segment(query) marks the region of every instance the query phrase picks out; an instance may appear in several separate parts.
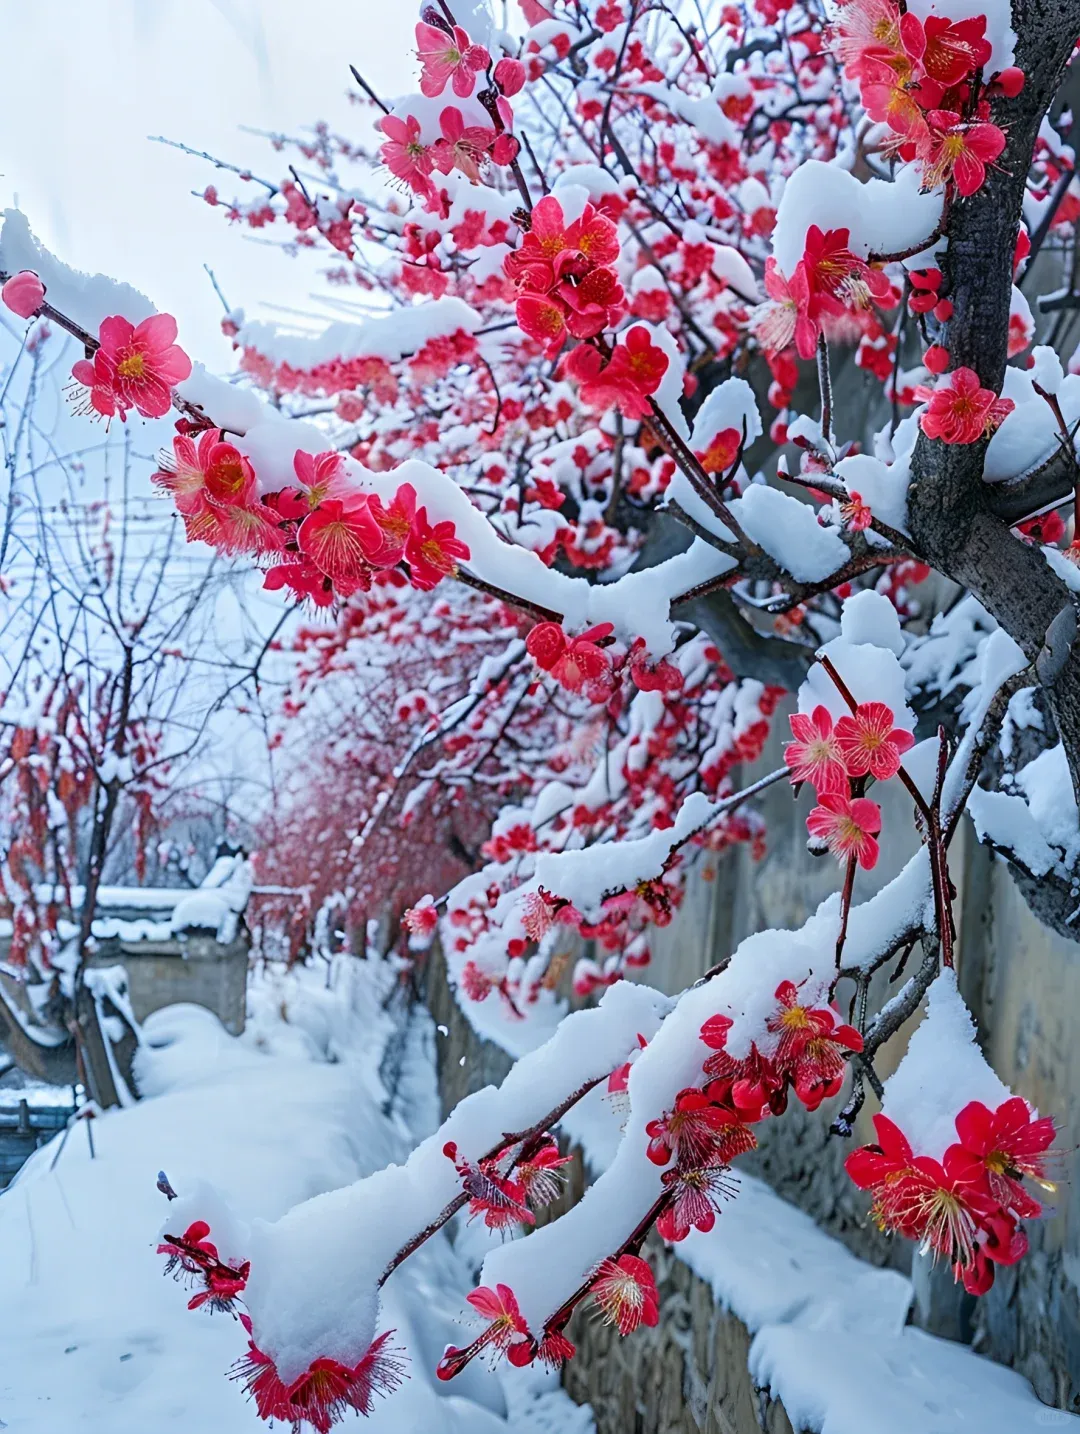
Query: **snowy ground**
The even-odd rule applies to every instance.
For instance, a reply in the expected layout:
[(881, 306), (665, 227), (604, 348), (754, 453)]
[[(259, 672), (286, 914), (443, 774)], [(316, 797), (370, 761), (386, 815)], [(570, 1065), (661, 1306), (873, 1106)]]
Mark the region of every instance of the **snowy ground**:
[[(154, 1185), (160, 1168), (182, 1194), (206, 1178), (246, 1217), (275, 1218), (299, 1200), (349, 1182), (405, 1155), (413, 1142), (433, 1128), (437, 1115), (426, 1015), (414, 1020), (401, 1047), (381, 1003), (394, 980), (389, 966), (344, 959), (327, 968), (262, 979), (252, 988), (252, 1017), (244, 1038), (230, 1038), (208, 1012), (189, 1006), (169, 1008), (149, 1020), (139, 1076), (145, 1101), (95, 1121), (96, 1160), (81, 1128), (73, 1131), (53, 1169), (58, 1141), (38, 1151), (0, 1202), (0, 1420), (7, 1429), (34, 1434), (241, 1434), (265, 1427), (226, 1371), (246, 1347), (243, 1332), (231, 1318), (186, 1311), (186, 1291), (164, 1277), (154, 1244), (168, 1207)], [(474, 1279), (445, 1238), (440, 1236), (393, 1277), (386, 1290), (387, 1323), (410, 1353), (410, 1379), (361, 1426), (371, 1434), (588, 1434), (593, 1420), (544, 1377), (507, 1369), (497, 1377), (477, 1365), (447, 1388), (431, 1374), (446, 1343), (461, 1340), (460, 1314)], [(393, 1091), (379, 1077), (390, 1044)]]

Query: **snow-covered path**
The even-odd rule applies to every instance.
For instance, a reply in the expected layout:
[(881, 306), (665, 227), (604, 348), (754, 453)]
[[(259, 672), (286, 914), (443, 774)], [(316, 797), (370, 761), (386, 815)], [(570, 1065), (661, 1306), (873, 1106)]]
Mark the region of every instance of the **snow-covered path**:
[[(421, 1052), (425, 1026), (415, 1025), (392, 1104), (377, 1074), (392, 1024), (380, 1006), (393, 974), (380, 964), (341, 959), (332, 970), (333, 990), (325, 990), (325, 969), (262, 980), (252, 992), (253, 1016), (243, 1039), (230, 1038), (207, 1011), (175, 1006), (150, 1019), (139, 1074), (145, 1101), (95, 1121), (95, 1160), (82, 1129), (74, 1130), (53, 1169), (56, 1142), (37, 1153), (0, 1201), (0, 1422), (24, 1434), (234, 1434), (265, 1428), (227, 1370), (246, 1348), (242, 1329), (226, 1316), (186, 1311), (186, 1291), (164, 1277), (154, 1246), (168, 1207), (154, 1185), (160, 1168), (182, 1194), (206, 1179), (245, 1217), (276, 1218), (297, 1201), (353, 1180), (407, 1153), (435, 1116), (433, 1076)], [(445, 1344), (462, 1336), (456, 1318), (473, 1281), (446, 1239), (440, 1237), (396, 1275), (386, 1289), (387, 1323), (410, 1353), (409, 1380), (361, 1427), (373, 1434), (589, 1434), (592, 1418), (553, 1386), (525, 1372), (496, 1376), (477, 1366), (449, 1387), (436, 1384), (432, 1372)]]

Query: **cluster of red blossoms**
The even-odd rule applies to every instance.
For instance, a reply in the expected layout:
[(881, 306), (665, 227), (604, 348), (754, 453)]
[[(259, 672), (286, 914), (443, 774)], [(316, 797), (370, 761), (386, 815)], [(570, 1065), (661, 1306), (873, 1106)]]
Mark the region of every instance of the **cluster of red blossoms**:
[[(680, 1090), (672, 1109), (646, 1126), (649, 1159), (667, 1168), (661, 1178), (662, 1194), (655, 1208), (657, 1233), (669, 1241), (681, 1241), (695, 1228), (705, 1233), (713, 1227), (721, 1199), (735, 1193), (729, 1174), (732, 1160), (756, 1147), (752, 1124), (785, 1109), (789, 1088), (811, 1110), (840, 1090), (848, 1054), (863, 1049), (859, 1032), (841, 1023), (833, 1007), (804, 1004), (794, 983), (786, 980), (776, 990), (776, 1008), (766, 1024), (774, 1040), (772, 1054), (765, 1057), (754, 1044), (746, 1058), (735, 1058), (725, 1050), (732, 1019), (718, 1014), (702, 1026), (701, 1038), (712, 1051), (703, 1064), (706, 1085)], [(624, 1247), (598, 1265), (577, 1296), (551, 1317), (538, 1340), (529, 1331), (513, 1291), (505, 1285), (475, 1290), (468, 1301), (488, 1321), (483, 1333), (466, 1349), (449, 1349), (439, 1369), (440, 1377), (450, 1378), (483, 1348), (498, 1350), (517, 1366), (540, 1360), (557, 1365), (575, 1352), (564, 1331), (573, 1309), (588, 1294), (623, 1336), (657, 1319), (657, 1295), (651, 1269), (632, 1248)], [(479, 1203), (497, 1229), (515, 1217), (506, 1213), (517, 1193), (500, 1180), (492, 1191), (489, 1176)], [(611, 1074), (608, 1090), (619, 1093), (626, 1089), (629, 1062)], [(477, 1168), (464, 1162), (465, 1190), (471, 1196), (477, 1182)], [(448, 1146), (446, 1154), (456, 1160), (456, 1148)]]
[[(189, 541), (204, 541), (225, 554), (247, 553), (268, 564), (264, 585), (273, 591), (284, 587), (322, 607), (370, 588), (376, 576), (405, 568), (414, 588), (431, 590), (471, 555), (450, 521), (431, 523), (411, 484), (401, 485), (387, 506), (375, 495), (358, 492), (347, 476), (343, 455), (335, 451), (312, 455), (298, 449), (293, 458), (296, 485), (262, 495), (252, 461), (217, 428), (203, 428), (182, 417), (171, 454), (162, 454), (152, 482), (173, 497)], [(120, 315), (104, 318), (92, 358), (78, 361), (71, 372), (85, 392), (85, 411), (125, 420), (131, 408), (148, 418), (165, 416), (174, 402), (174, 386), (191, 375), (191, 361), (174, 341), (178, 330), (173, 317), (161, 313), (134, 325)], [(2, 291), (4, 304), (27, 319), (41, 311), (46, 289), (31, 270), (7, 279)]]
[(785, 276), (772, 256), (765, 263), (764, 283), (770, 302), (759, 307), (753, 319), (753, 330), (768, 355), (782, 352), (794, 344), (799, 357), (807, 360), (814, 355), (824, 322), (839, 318), (852, 309), (867, 310), (871, 302), (884, 307), (893, 307), (898, 298), (885, 272), (855, 255), (850, 249), (850, 231), (846, 228), (824, 231), (812, 224), (807, 231), (803, 256), (790, 276)]
[(490, 1229), (502, 1230), (535, 1223), (535, 1216), (530, 1206), (545, 1206), (553, 1201), (559, 1192), (558, 1170), (570, 1160), (570, 1156), (562, 1156), (555, 1141), (547, 1136), (534, 1147), (521, 1153), (513, 1163), (512, 1170), (500, 1174), (498, 1158), (482, 1158), (477, 1163), (461, 1157), (455, 1142), (447, 1142), (443, 1154), (451, 1160), (462, 1181), (462, 1193), (468, 1196), (470, 1217), (483, 1216), (484, 1224)]
[(993, 1284), (996, 1264), (1012, 1265), (1028, 1251), (1027, 1237), (1018, 1227), (1019, 1220), (1040, 1217), (1043, 1208), (1020, 1183), (1027, 1177), (1053, 1190), (1046, 1178), (1047, 1151), (1056, 1133), (1052, 1117), (1035, 1118), (1023, 1098), (1012, 1096), (993, 1111), (977, 1100), (966, 1105), (955, 1117), (957, 1140), (946, 1149), (940, 1161), (915, 1153), (898, 1125), (881, 1113), (873, 1117), (879, 1143), (855, 1150), (846, 1160), (846, 1171), (858, 1187), (873, 1192), (872, 1211), (880, 1227), (921, 1242), (923, 1250), (951, 1261), (955, 1278), (972, 1294), (983, 1295)]
[(202, 540), (227, 553), (246, 552), (270, 562), (264, 585), (271, 589), (287, 588), (321, 606), (370, 588), (376, 575), (407, 564), (410, 582), (419, 589), (430, 590), (471, 554), (469, 548), (456, 537), (453, 522), (431, 524), (411, 484), (402, 484), (386, 507), (376, 496), (358, 492), (348, 478), (341, 454), (331, 451), (314, 456), (299, 450), (293, 456), (297, 485), (260, 497), (255, 472), (249, 460), (215, 428), (198, 435), (180, 434), (173, 439), (173, 451), (151, 481), (171, 494), (183, 519), (189, 541)]
[(615, 662), (605, 647), (611, 642), (614, 629), (611, 623), (597, 624), (570, 639), (559, 623), (543, 621), (532, 628), (525, 646), (540, 669), (548, 673), (565, 689), (574, 693), (582, 692), (591, 702), (606, 702), (615, 690), (618, 677), (626, 668), (639, 690), (680, 691), (684, 677), (676, 666), (665, 659), (650, 665), (644, 657), (644, 642), (640, 639)]
[(840, 718), (835, 724), (828, 710), (821, 704), (811, 714), (795, 713), (789, 717), (794, 739), (784, 749), (793, 784), (810, 783), (817, 793), (818, 803), (806, 820), (810, 834), (841, 860), (855, 859), (865, 870), (875, 866), (879, 855), (877, 836), (881, 829), (881, 808), (862, 794), (867, 779), (886, 780), (898, 774), (903, 754), (914, 744), (912, 733), (894, 726), (894, 714), (886, 704), (877, 701), (858, 704), (853, 713)]
[[(485, 1350), (505, 1355), (511, 1364), (521, 1368), (538, 1361), (556, 1368), (575, 1355), (576, 1349), (563, 1330), (580, 1299), (575, 1299), (549, 1322), (538, 1341), (529, 1330), (513, 1290), (501, 1282), (493, 1288), (481, 1286), (467, 1296), (468, 1303), (487, 1323), (482, 1333), (467, 1348), (448, 1348), (436, 1371), (440, 1379), (450, 1380), (475, 1356)], [(605, 1322), (614, 1325), (622, 1337), (630, 1334), (641, 1325), (656, 1326), (659, 1315), (659, 1297), (650, 1265), (635, 1253), (623, 1252), (602, 1261), (590, 1275), (580, 1297), (590, 1296)]]
[(711, 1017), (701, 1028), (701, 1039), (713, 1052), (702, 1065), (707, 1084), (680, 1091), (671, 1110), (647, 1125), (649, 1158), (660, 1166), (675, 1162), (661, 1177), (669, 1199), (655, 1226), (666, 1240), (680, 1241), (694, 1228), (706, 1233), (714, 1225), (720, 1199), (733, 1193), (728, 1173), (735, 1158), (755, 1148), (757, 1141), (751, 1126), (770, 1115), (783, 1114), (790, 1090), (811, 1111), (839, 1092), (845, 1074), (845, 1056), (862, 1050), (862, 1038), (855, 1029), (842, 1023), (834, 1007), (805, 1003), (796, 984), (786, 980), (776, 988), (776, 1007), (765, 1023), (772, 1040), (772, 1053), (766, 1056), (753, 1042), (746, 1057), (736, 1058), (726, 1050), (732, 1019), (722, 1014)]
[(234, 1269), (220, 1260), (217, 1246), (210, 1239), (210, 1225), (197, 1219), (179, 1236), (166, 1235), (157, 1252), (168, 1257), (164, 1271), (182, 1279), (199, 1283), (201, 1287), (189, 1301), (188, 1308), (229, 1312), (239, 1319), (249, 1337), (248, 1351), (235, 1367), (234, 1377), (243, 1381), (262, 1419), (285, 1421), (295, 1434), (307, 1423), (319, 1434), (326, 1434), (350, 1409), (366, 1415), (371, 1412), (375, 1393), (392, 1393), (405, 1375), (402, 1353), (387, 1346), (393, 1330), (378, 1336), (355, 1366), (348, 1366), (330, 1357), (319, 1358), (287, 1385), (281, 1378), (272, 1357), (260, 1349), (253, 1340), (251, 1318), (237, 1307), (251, 1271), (247, 1260)]
[(518, 325), (527, 335), (544, 345), (549, 356), (557, 355), (567, 336), (578, 339), (592, 338), (615, 325), (625, 311), (625, 295), (614, 267), (621, 251), (615, 224), (588, 203), (579, 218), (567, 225), (562, 206), (556, 196), (547, 195), (534, 206), (520, 246), (506, 255), (504, 270), (519, 292), (515, 308)]
[(491, 118), (491, 125), (469, 123), (461, 108), (450, 104), (440, 112), (440, 137), (429, 144), (423, 139), (421, 123), (416, 116), (385, 114), (379, 122), (386, 139), (380, 154), (390, 173), (423, 199), (428, 208), (436, 211), (441, 201), (430, 175), (435, 171), (445, 175), (455, 168), (476, 184), (488, 160), (499, 166), (511, 165), (518, 155), (519, 143), (510, 132), (514, 120), (508, 98), (519, 92), (527, 79), (524, 64), (511, 58), (500, 59), (491, 73), (491, 56), (485, 47), (473, 43), (464, 28), (450, 24), (431, 6), (415, 30), (417, 54), (422, 63), (421, 94), (430, 99), (441, 97), (448, 84), (459, 99), (470, 99), (483, 72), (490, 72), (489, 87), (478, 97)]
[(924, 21), (891, 0), (852, 0), (842, 8), (835, 30), (836, 47), (848, 75), (859, 82), (862, 102), (869, 117), (892, 131), (888, 147), (906, 161), (919, 160), (926, 189), (949, 183), (965, 198), (976, 192), (985, 181), (987, 166), (997, 160), (1005, 146), (1005, 133), (989, 121), (989, 99), (997, 94), (1015, 98), (1024, 86), (1024, 73), (1013, 66), (990, 77), (989, 83), (980, 84), (982, 69), (991, 58), (992, 48), (985, 35), (986, 17), (982, 15), (957, 21), (931, 14)]

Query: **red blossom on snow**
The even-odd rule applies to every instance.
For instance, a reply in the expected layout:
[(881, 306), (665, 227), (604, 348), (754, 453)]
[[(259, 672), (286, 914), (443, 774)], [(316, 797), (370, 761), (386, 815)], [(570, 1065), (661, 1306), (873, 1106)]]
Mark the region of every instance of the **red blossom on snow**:
[(850, 798), (838, 792), (821, 792), (818, 797), (818, 804), (807, 817), (807, 827), (812, 837), (824, 842), (832, 853), (842, 860), (854, 856), (864, 869), (871, 869), (878, 861), (879, 847), (876, 838), (881, 829), (880, 808), (867, 798)]
[(656, 1221), (656, 1229), (661, 1238), (676, 1243), (685, 1238), (693, 1228), (707, 1234), (713, 1227), (723, 1199), (731, 1199), (738, 1190), (727, 1164), (694, 1167), (677, 1166), (664, 1172), (660, 1180), (665, 1191), (672, 1196), (672, 1202)]
[(705, 1060), (704, 1073), (714, 1078), (708, 1087), (711, 1097), (715, 1083), (717, 1100), (723, 1090), (726, 1099), (744, 1122), (755, 1123), (770, 1114), (781, 1114), (786, 1106), (786, 1081), (770, 1062), (753, 1043), (746, 1058), (735, 1058), (727, 1051), (726, 1044), (732, 1021), (727, 1015), (715, 1014), (701, 1026), (700, 1039), (715, 1052)]
[(372, 568), (372, 559), (380, 550), (382, 543), (381, 532), (372, 515), (366, 498), (357, 494), (347, 502), (337, 499), (325, 500), (302, 521), (297, 533), (297, 542), (301, 552), (322, 572), (337, 584), (362, 583)]
[(696, 1088), (687, 1088), (678, 1094), (673, 1108), (661, 1117), (646, 1124), (646, 1134), (650, 1137), (647, 1154), (652, 1163), (666, 1165), (673, 1156), (681, 1163), (688, 1166), (719, 1163), (728, 1164), (737, 1156), (748, 1152), (756, 1143), (754, 1137), (732, 1109), (712, 1102), (708, 1093)]
[(828, 709), (819, 703), (811, 714), (795, 713), (790, 715), (789, 720), (794, 740), (785, 745), (784, 759), (791, 772), (792, 783), (809, 782), (818, 793), (847, 790), (847, 771), (844, 759)]
[(848, 775), (852, 777), (871, 775), (878, 780), (888, 780), (899, 771), (903, 754), (915, 744), (912, 732), (894, 726), (894, 712), (884, 703), (874, 701), (859, 704), (854, 714), (842, 716), (836, 723), (835, 736)]
[(982, 388), (974, 370), (961, 366), (949, 376), (949, 383), (930, 390), (922, 387), (916, 389), (916, 398), (928, 401), (928, 408), (920, 415), (919, 425), (929, 438), (940, 439), (944, 442), (968, 444), (993, 433), (1015, 407), (1013, 400), (995, 395), (992, 390)]
[(515, 1181), (522, 1189), (531, 1206), (541, 1206), (549, 1204), (560, 1194), (561, 1178), (557, 1172), (572, 1161), (572, 1157), (562, 1155), (554, 1139), (548, 1138), (537, 1150), (516, 1164), (513, 1172)]
[(123, 422), (132, 408), (147, 418), (163, 417), (171, 407), (173, 386), (189, 377), (193, 368), (186, 353), (176, 344), (177, 326), (174, 317), (158, 313), (136, 325), (120, 315), (103, 319), (99, 333), (99, 347), (91, 359), (80, 359), (72, 368), (73, 378), (88, 390), (86, 401), (90, 409), (107, 418), (118, 415)]
[(585, 691), (587, 696), (606, 695), (611, 675), (610, 659), (597, 642), (614, 631), (610, 622), (593, 626), (569, 641), (550, 667), (551, 674), (563, 687), (572, 692)]
[(372, 495), (369, 503), (371, 514), (382, 535), (382, 545), (373, 560), (380, 566), (392, 566), (402, 560), (416, 516), (416, 492), (411, 484), (405, 483), (400, 486), (388, 506), (384, 507), (378, 495)]
[(406, 910), (402, 918), (402, 923), (408, 931), (415, 935), (422, 936), (430, 935), (435, 929), (438, 923), (438, 910), (430, 896)]
[(786, 980), (778, 986), (775, 994), (781, 1008), (767, 1020), (767, 1029), (780, 1037), (772, 1059), (777, 1070), (789, 1077), (796, 1094), (809, 1111), (816, 1110), (823, 1100), (831, 1098), (839, 1092), (846, 1070), (845, 1055), (863, 1050), (863, 1039), (856, 1029), (841, 1022), (837, 1012), (830, 1006), (808, 1006), (799, 1001), (799, 986)]
[(500, 1175), (491, 1163), (483, 1161), (476, 1163), (460, 1157), (455, 1142), (447, 1142), (442, 1153), (453, 1162), (462, 1182), (462, 1189), (469, 1197), (469, 1210), (472, 1217), (483, 1215), (485, 1224), (489, 1229), (502, 1230), (517, 1225), (535, 1223), (535, 1218), (525, 1203), (526, 1195), (524, 1187), (515, 1179)]
[(236, 1300), (246, 1287), (251, 1265), (247, 1260), (234, 1267), (221, 1261), (216, 1244), (209, 1239), (210, 1227), (204, 1220), (196, 1220), (178, 1237), (166, 1235), (156, 1252), (167, 1256), (165, 1272), (187, 1282), (201, 1283), (202, 1287), (188, 1301), (189, 1310), (205, 1307), (212, 1311), (233, 1312)]
[(386, 1346), (394, 1331), (388, 1331), (378, 1337), (355, 1365), (348, 1366), (332, 1358), (316, 1358), (305, 1371), (287, 1384), (280, 1377), (274, 1359), (250, 1339), (248, 1352), (235, 1367), (234, 1378), (242, 1381), (261, 1418), (291, 1423), (295, 1432), (306, 1422), (319, 1434), (326, 1434), (350, 1409), (365, 1415), (371, 1412), (376, 1394), (388, 1395), (399, 1386), (405, 1376), (403, 1352)]
[(416, 513), (406, 542), (405, 559), (409, 566), (411, 580), (414, 586), (424, 590), (434, 588), (443, 578), (456, 572), (458, 563), (470, 559), (470, 548), (457, 537), (453, 521), (440, 521), (433, 525), (428, 522), (426, 507), (421, 507)]

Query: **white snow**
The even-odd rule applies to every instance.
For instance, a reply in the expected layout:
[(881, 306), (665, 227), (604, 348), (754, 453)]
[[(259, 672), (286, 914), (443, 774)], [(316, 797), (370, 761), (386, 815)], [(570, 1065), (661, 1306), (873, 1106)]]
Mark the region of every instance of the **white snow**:
[(24, 214), (14, 208), (3, 212), (3, 224), (0, 230), (0, 269), (10, 274), (25, 269), (35, 270), (45, 286), (47, 301), (96, 336), (102, 320), (109, 316), (119, 314), (137, 324), (157, 311), (145, 296), (130, 286), (100, 274), (88, 275), (73, 269), (56, 258), (36, 239)]
[(955, 1115), (971, 1101), (980, 1101), (995, 1110), (1011, 1093), (991, 1069), (977, 1046), (975, 1025), (959, 993), (954, 970), (944, 969), (931, 985), (926, 998), (926, 1014), (909, 1041), (908, 1048), (898, 1068), (885, 1083), (882, 1112), (906, 1134), (915, 1153), (940, 1160), (947, 1147), (956, 1141)]
[[(896, 654), (899, 627), (894, 608), (882, 595), (864, 591), (845, 602), (841, 622), (841, 635), (822, 646), (821, 653), (829, 657), (857, 702), (882, 701), (893, 710), (895, 725), (910, 731), (915, 729), (915, 717), (906, 701), (905, 674)], [(801, 712), (812, 712), (817, 705), (824, 705), (835, 719), (850, 713), (850, 708), (831, 677), (819, 663), (815, 663), (798, 692), (798, 707)]]
[(254, 349), (277, 363), (284, 363), (298, 369), (309, 369), (332, 360), (371, 356), (394, 362), (416, 352), (432, 338), (448, 336), (460, 330), (471, 333), (481, 326), (482, 320), (475, 310), (458, 298), (446, 297), (369, 316), (360, 322), (335, 321), (316, 333), (288, 330), (283, 325), (260, 321), (249, 321), (238, 332), (237, 341), (241, 347)]
[(905, 251), (931, 235), (941, 217), (942, 191), (920, 192), (920, 171), (914, 164), (901, 166), (892, 182), (872, 178), (863, 185), (848, 170), (817, 160), (806, 160), (787, 181), (777, 213), (777, 223), (773, 238), (773, 253), (782, 272), (790, 277), (803, 255), (807, 230), (814, 224), (824, 231), (848, 228), (850, 251), (860, 257)]
[(991, 843), (1014, 854), (1022, 865), (1035, 876), (1042, 876), (1054, 868), (1057, 859), (1042, 834), (1025, 801), (1018, 795), (975, 787), (968, 800), (967, 809), (972, 818), (980, 841)]
[(907, 464), (901, 460), (889, 465), (868, 454), (858, 454), (843, 459), (835, 465), (836, 475), (844, 482), (849, 494), (858, 493), (864, 503), (869, 506), (874, 517), (903, 533), (907, 534), (907, 493), (910, 477)]
[[(332, 967), (267, 976), (252, 990), (253, 1015), (244, 1038), (228, 1037), (210, 1012), (188, 1006), (167, 1008), (147, 1021), (138, 1077), (146, 1098), (134, 1107), (96, 1118), (94, 1161), (81, 1125), (73, 1129), (57, 1160), (59, 1137), (35, 1155), (0, 1202), (0, 1334), (5, 1354), (0, 1370), (0, 1417), (14, 1434), (251, 1434), (266, 1427), (227, 1370), (247, 1347), (242, 1328), (226, 1316), (187, 1311), (188, 1291), (163, 1277), (155, 1237), (179, 1215), (154, 1188), (161, 1167), (182, 1197), (194, 1196), (217, 1222), (231, 1206), (238, 1241), (250, 1219), (279, 1217), (291, 1204), (347, 1183), (406, 1153), (412, 1140), (406, 1121), (421, 1134), (438, 1118), (422, 1016), (408, 1050), (390, 1115), (381, 1113), (390, 1098), (377, 1073), (391, 1025), (381, 1003), (396, 979), (392, 966), (337, 957)], [(496, 1375), (478, 1365), (447, 1386), (432, 1373), (446, 1343), (460, 1338), (459, 1318), (470, 1283), (468, 1272), (441, 1234), (405, 1266), (384, 1291), (384, 1321), (409, 1353), (409, 1379), (356, 1429), (388, 1434), (590, 1434), (593, 1419), (558, 1390), (553, 1376), (504, 1368)]]
[(763, 484), (750, 484), (744, 495), (729, 504), (731, 512), (749, 538), (760, 545), (781, 567), (799, 582), (811, 583), (823, 581), (845, 563), (850, 555), (836, 528), (821, 526), (811, 505)]
[(705, 399), (695, 418), (689, 443), (696, 452), (705, 452), (719, 432), (730, 428), (742, 434), (745, 425), (745, 442), (747, 447), (762, 435), (761, 418), (752, 388), (745, 380), (737, 377), (728, 379), (716, 386)]

